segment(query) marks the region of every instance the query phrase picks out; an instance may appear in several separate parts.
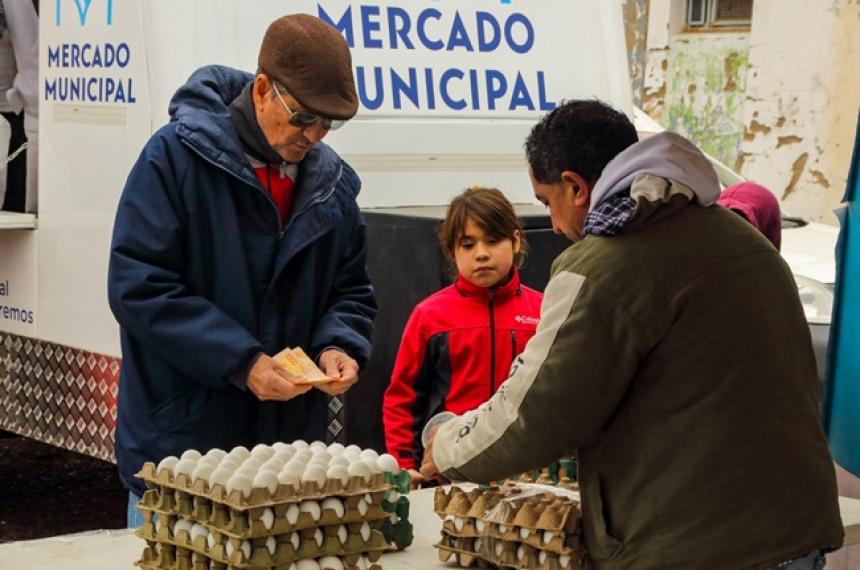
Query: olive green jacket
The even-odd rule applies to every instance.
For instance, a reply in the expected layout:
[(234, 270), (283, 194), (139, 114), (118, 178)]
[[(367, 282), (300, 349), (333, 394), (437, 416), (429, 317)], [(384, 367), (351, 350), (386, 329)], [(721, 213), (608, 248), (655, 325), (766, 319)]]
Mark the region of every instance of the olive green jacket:
[(677, 196), (657, 203), (640, 202), (633, 219), (621, 234), (611, 237), (590, 236), (573, 245), (556, 260), (543, 302), (540, 326), (497, 394), (479, 408), (439, 428), (432, 453), (439, 469), (452, 480), (490, 481), (526, 471), (578, 450), (586, 548), (598, 569), (765, 569), (813, 550), (839, 547), (843, 539), (834, 471), (821, 425), (819, 406), (820, 394), (810, 336), (791, 272), (773, 246), (737, 215), (719, 207), (702, 207)]

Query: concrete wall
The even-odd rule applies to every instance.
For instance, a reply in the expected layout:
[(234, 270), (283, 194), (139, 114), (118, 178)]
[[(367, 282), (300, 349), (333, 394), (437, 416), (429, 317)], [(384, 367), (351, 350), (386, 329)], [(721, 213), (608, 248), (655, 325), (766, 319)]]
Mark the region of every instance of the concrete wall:
[(739, 33), (725, 34), (691, 33), (672, 36), (669, 46), (667, 86), (665, 100), (665, 109), (662, 119), (664, 126), (693, 140), (706, 152), (728, 165), (732, 165), (738, 155), (744, 130), (744, 93), (746, 89), (749, 47), (749, 34)]
[(836, 223), (832, 211), (839, 204), (845, 189), (860, 105), (860, 0), (782, 0), (778, 1), (755, 1), (750, 46), (750, 66), (744, 110), (744, 135), (736, 165), (741, 174), (771, 188), (783, 202), (787, 212), (820, 221)]
[(641, 107), (644, 87), (644, 78), (646, 61), (647, 43), (648, 9), (649, 0), (625, 0), (623, 8), (625, 35), (628, 52), (628, 61), (630, 74), (632, 95), (634, 105)]

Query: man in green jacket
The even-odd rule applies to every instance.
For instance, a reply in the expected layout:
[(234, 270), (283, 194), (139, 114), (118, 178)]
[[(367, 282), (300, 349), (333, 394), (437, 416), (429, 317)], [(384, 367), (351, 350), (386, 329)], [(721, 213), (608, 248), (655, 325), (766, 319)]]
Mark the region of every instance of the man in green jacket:
[(720, 192), (716, 174), (704, 155), (686, 139), (673, 133), (658, 134), (639, 142), (633, 125), (624, 115), (597, 101), (569, 101), (547, 115), (533, 129), (525, 145), (535, 194), (550, 210), (554, 231), (576, 242), (556, 259), (543, 301), (541, 324), (497, 394), (481, 407), (441, 426), (427, 451), (421, 473), (477, 482), (497, 480), (538, 467), (575, 452), (579, 455), (585, 544), (596, 569), (811, 569), (823, 566), (823, 553), (841, 545), (843, 532), (839, 514), (835, 478), (819, 414), (820, 393), (809, 332), (791, 273), (772, 244), (738, 216), (714, 204)]

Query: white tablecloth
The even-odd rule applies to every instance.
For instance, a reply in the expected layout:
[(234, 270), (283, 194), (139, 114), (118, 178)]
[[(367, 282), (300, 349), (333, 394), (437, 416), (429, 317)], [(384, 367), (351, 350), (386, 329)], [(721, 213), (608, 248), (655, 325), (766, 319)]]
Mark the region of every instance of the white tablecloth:
[[(0, 544), (0, 570), (123, 570), (136, 568), (133, 563), (139, 558), (145, 543), (128, 530), (100, 531), (28, 541)], [(385, 570), (413, 570), (447, 567), (438, 561), (438, 556), (432, 545), (439, 540), (440, 521), (433, 511), (433, 489), (414, 492), (409, 495), (411, 503), (410, 519), (415, 527), (415, 539), (413, 545), (404, 552), (385, 554), (381, 561)], [(860, 544), (860, 499), (840, 498), (840, 505), (846, 533), (845, 545)]]

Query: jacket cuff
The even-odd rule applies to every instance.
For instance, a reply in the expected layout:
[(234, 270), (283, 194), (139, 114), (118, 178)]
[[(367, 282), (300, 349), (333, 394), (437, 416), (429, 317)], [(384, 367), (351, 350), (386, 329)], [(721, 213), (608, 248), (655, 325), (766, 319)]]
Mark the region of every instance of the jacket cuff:
[(329, 350), (336, 350), (348, 356), (349, 356), (346, 350), (334, 345), (329, 345), (319, 351), (315, 357), (314, 362), (318, 364), (321, 356), (323, 353)]
[(228, 375), (227, 379), (229, 383), (243, 391), (247, 391), (247, 380), (251, 370), (258, 360), (263, 354), (262, 352), (257, 352), (235, 371)]

